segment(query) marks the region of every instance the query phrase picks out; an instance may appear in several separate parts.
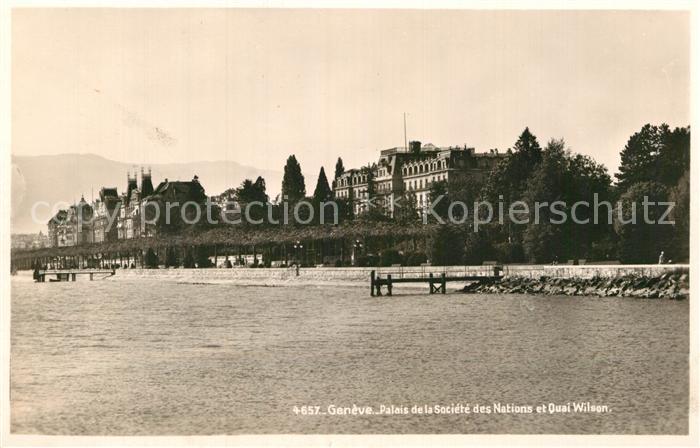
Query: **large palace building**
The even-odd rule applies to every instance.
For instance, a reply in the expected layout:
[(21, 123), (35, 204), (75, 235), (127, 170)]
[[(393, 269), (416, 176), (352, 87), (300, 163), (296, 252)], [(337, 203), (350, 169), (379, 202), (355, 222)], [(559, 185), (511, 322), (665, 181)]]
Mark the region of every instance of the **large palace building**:
[(437, 147), (431, 144), (422, 145), (417, 141), (411, 141), (408, 148), (398, 147), (381, 151), (379, 161), (363, 168), (346, 170), (332, 182), (335, 198), (351, 201), (355, 214), (366, 212), (370, 196), (374, 197), (373, 204), (381, 208), (384, 213), (393, 217), (396, 200), (413, 194), (418, 210), (425, 210), (429, 202), (429, 193), (433, 183), (442, 181), (449, 192), (451, 186), (458, 182), (483, 180), (502, 158), (507, 155), (494, 150), (484, 153), (476, 153), (472, 147)]

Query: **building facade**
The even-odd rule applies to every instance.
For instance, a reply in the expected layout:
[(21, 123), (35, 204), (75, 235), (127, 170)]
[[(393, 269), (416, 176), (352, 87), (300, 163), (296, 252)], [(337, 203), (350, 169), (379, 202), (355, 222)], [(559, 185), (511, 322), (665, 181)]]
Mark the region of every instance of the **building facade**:
[(118, 221), (121, 205), (121, 200), (115, 187), (109, 188), (103, 187), (100, 191), (99, 198), (93, 203), (94, 217), (92, 224), (93, 228), (93, 239), (96, 243), (117, 241), (118, 237)]
[[(122, 239), (142, 238), (156, 236), (158, 231), (177, 226), (180, 220), (180, 207), (175, 207), (170, 211), (174, 218), (172, 225), (160, 220), (156, 223), (153, 214), (157, 205), (162, 218), (166, 212), (166, 203), (183, 205), (188, 202), (195, 202), (204, 206), (207, 198), (203, 187), (196, 176), (190, 181), (170, 181), (166, 179), (154, 189), (150, 169), (146, 172), (141, 169), (141, 182), (139, 186), (136, 173), (127, 173), (127, 188), (120, 196), (116, 187), (105, 187), (100, 190), (99, 198), (89, 205), (83, 197), (78, 203), (58, 212), (47, 224), (48, 230), (47, 245), (51, 247), (73, 246), (82, 244), (111, 242)], [(146, 218), (142, 217), (142, 213), (146, 213)]]
[(40, 231), (38, 234), (11, 234), (11, 249), (37, 249), (46, 247), (50, 247), (50, 239), (47, 235)]
[(431, 144), (422, 145), (416, 141), (411, 141), (408, 148), (399, 147), (382, 150), (378, 161), (364, 168), (347, 170), (333, 181), (334, 197), (351, 202), (355, 215), (368, 211), (370, 205), (368, 201), (372, 199), (372, 206), (377, 207), (386, 215), (393, 217), (398, 203), (410, 196), (414, 200), (419, 211), (426, 211), (430, 201), (430, 190), (435, 182), (443, 182), (448, 190), (459, 182), (482, 181), (501, 159), (507, 155), (494, 150), (484, 153), (476, 153), (474, 149), (466, 146), (460, 147), (437, 147)]

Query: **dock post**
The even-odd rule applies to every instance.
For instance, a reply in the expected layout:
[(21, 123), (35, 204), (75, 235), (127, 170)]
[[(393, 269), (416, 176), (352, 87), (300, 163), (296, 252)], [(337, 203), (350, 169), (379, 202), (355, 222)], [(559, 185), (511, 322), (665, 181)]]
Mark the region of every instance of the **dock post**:
[(89, 276), (90, 281), (93, 281), (93, 273), (90, 273)]
[(429, 290), (430, 290), (429, 294), (433, 294), (434, 293), (433, 280), (433, 273), (429, 273)]
[(372, 270), (371, 273), (371, 293), (370, 291), (371, 296), (374, 296), (375, 294), (375, 270)]
[(391, 274), (387, 274), (387, 296), (392, 296), (392, 276)]
[(72, 273), (71, 276), (72, 278), (70, 279), (74, 282), (76, 281), (76, 277), (77, 277), (76, 273)]
[(446, 278), (444, 271), (441, 275), (441, 290), (442, 294), (446, 294)]

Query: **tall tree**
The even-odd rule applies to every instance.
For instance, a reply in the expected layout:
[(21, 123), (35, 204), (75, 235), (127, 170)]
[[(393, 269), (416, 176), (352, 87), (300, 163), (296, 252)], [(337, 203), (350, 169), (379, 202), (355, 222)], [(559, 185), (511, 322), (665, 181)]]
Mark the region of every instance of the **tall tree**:
[(332, 191), (331, 189), (323, 167), (321, 167), (319, 173), (317, 183), (314, 192), (313, 197), (314, 201), (318, 203), (332, 199)]
[(414, 224), (419, 221), (420, 217), (416, 195), (411, 191), (406, 191), (396, 202), (394, 213), (394, 219), (401, 224)]
[(284, 174), (282, 182), (282, 195), (287, 197), (290, 202), (297, 202), (306, 196), (305, 182), (300, 165), (295, 156), (296, 155), (290, 155), (287, 160), (284, 170)]
[(242, 204), (247, 204), (256, 201), (265, 203), (268, 202), (269, 198), (266, 192), (265, 180), (259, 176), (254, 183), (251, 179), (245, 179), (235, 191), (236, 199)]
[(659, 161), (657, 164), (659, 172), (658, 181), (667, 186), (675, 186), (690, 169), (690, 127), (678, 127), (672, 130), (666, 125), (662, 125), (662, 145), (659, 152)]
[(686, 171), (675, 187), (671, 189), (669, 200), (675, 205), (672, 211), (672, 218), (675, 223), (674, 230), (674, 238), (673, 236), (674, 246), (671, 255), (676, 261), (689, 261), (690, 227), (690, 172)]
[[(528, 127), (524, 129), (505, 159), (501, 160), (491, 173), (482, 191), (481, 196), (495, 206), (502, 201), (506, 210), (514, 202), (520, 200), (527, 186), (528, 179), (542, 159), (542, 150), (535, 136), (530, 131)], [(507, 221), (505, 226), (500, 226), (491, 233), (495, 239), (501, 240), (504, 253), (517, 254), (509, 261), (522, 261), (517, 258), (523, 253), (520, 244), (524, 227)]]
[(529, 221), (523, 235), (523, 248), (530, 261), (542, 263), (549, 262), (565, 254), (569, 250), (564, 250), (563, 245), (569, 241), (565, 236), (561, 224), (557, 225), (552, 223), (552, 218), (549, 207), (538, 210), (538, 216), (533, 215), (536, 210), (534, 206), (535, 202), (552, 202), (560, 198), (562, 185), (568, 180), (566, 174), (566, 154), (564, 142), (552, 140), (547, 145), (541, 162), (528, 181), (528, 186), (523, 195), (523, 200), (528, 204), (530, 213)]
[[(564, 140), (550, 140), (543, 153), (542, 160), (528, 180), (527, 187), (522, 199), (529, 205), (530, 218), (523, 236), (523, 247), (528, 258), (535, 262), (549, 262), (556, 259), (579, 258), (589, 254), (592, 243), (608, 233), (610, 226), (606, 207), (600, 207), (597, 216), (594, 212), (597, 197), (599, 203), (610, 199), (611, 180), (605, 167), (595, 162), (590, 157), (572, 153), (566, 149)], [(554, 213), (551, 205), (556, 201), (562, 201)], [(589, 205), (579, 205), (573, 208), (578, 201)], [(536, 208), (537, 203), (547, 205)], [(597, 224), (594, 218), (599, 215)]]
[[(641, 182), (631, 186), (620, 198), (618, 202), (618, 208), (615, 212), (615, 230), (619, 236), (619, 258), (624, 263), (655, 263), (658, 259), (660, 252), (664, 251), (667, 258), (675, 257), (668, 248), (672, 247), (673, 229), (671, 225), (659, 224), (660, 218), (665, 216), (667, 209), (666, 205), (659, 205), (660, 202), (666, 202), (668, 198), (668, 188), (659, 182)], [(646, 200), (650, 205), (645, 209), (643, 205)]]
[[(441, 218), (444, 222), (448, 220), (448, 210), (451, 198), (448, 194), (447, 189), (447, 181), (436, 181), (431, 184), (428, 196), (429, 202), (428, 207), (431, 207), (431, 204), (435, 204), (432, 208), (435, 214)], [(432, 221), (434, 218), (430, 213), (427, 218)], [(461, 219), (461, 214), (455, 217), (456, 220)], [(459, 211), (459, 207), (455, 208)], [(453, 215), (457, 215), (457, 213), (453, 213)]]
[(632, 185), (636, 183), (655, 180), (656, 164), (659, 154), (661, 142), (661, 137), (659, 127), (645, 124), (642, 129), (631, 136), (628, 140), (625, 147), (620, 153), (621, 159), (619, 171), (616, 175), (618, 188), (622, 193)]
[(508, 151), (508, 156), (499, 163), (491, 174), (485, 186), (484, 195), (495, 204), (498, 200), (501, 194), (506, 204), (520, 199), (526, 187), (527, 180), (542, 158), (542, 150), (535, 136), (526, 127), (512, 148)]
[(690, 127), (671, 129), (666, 123), (659, 126), (647, 124), (629, 138), (625, 147), (620, 153), (621, 163), (618, 174), (616, 174), (618, 188), (620, 193), (624, 193), (630, 186), (642, 182), (659, 182), (669, 187), (674, 187), (690, 166)]
[[(265, 180), (259, 176), (254, 183), (251, 179), (245, 179), (240, 186), (235, 191), (235, 197), (243, 213), (244, 213), (248, 205), (255, 202), (259, 202), (264, 204), (268, 203), (269, 199), (266, 190)], [(264, 208), (257, 206), (255, 207), (251, 206), (248, 210), (248, 215), (242, 215), (246, 218), (245, 222), (248, 223), (248, 218), (254, 222), (258, 222), (267, 216)]]
[(341, 157), (338, 157), (335, 167), (334, 180), (341, 176), (345, 171), (344, 165)]

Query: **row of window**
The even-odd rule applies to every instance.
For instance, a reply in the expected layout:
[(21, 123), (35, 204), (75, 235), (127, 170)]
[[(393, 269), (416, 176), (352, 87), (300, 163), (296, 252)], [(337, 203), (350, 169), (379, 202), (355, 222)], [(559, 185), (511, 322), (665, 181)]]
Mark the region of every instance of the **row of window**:
[(409, 175), (413, 175), (422, 173), (427, 172), (431, 170), (446, 169), (447, 167), (447, 161), (448, 160), (444, 159), (440, 161), (425, 162), (415, 165), (410, 165), (402, 167), (402, 173), (404, 176)]
[[(447, 168), (447, 160), (445, 159), (438, 161), (426, 162), (415, 165), (410, 164), (402, 168), (402, 173), (404, 176), (408, 176), (417, 174), (426, 173), (432, 170), (445, 169)], [(338, 187), (343, 187), (360, 184), (368, 182), (368, 174), (359, 174), (351, 177), (344, 177), (338, 180)], [(388, 173), (387, 169), (383, 168), (377, 171), (377, 176), (380, 177), (386, 176)]]
[[(368, 193), (366, 188), (362, 188), (364, 189), (359, 189), (355, 194), (355, 198), (364, 198), (368, 197)], [(336, 197), (339, 198), (349, 198), (349, 190), (344, 190), (342, 191), (337, 191), (336, 193)]]
[(341, 187), (348, 186), (351, 184), (355, 185), (359, 183), (366, 183), (368, 179), (368, 177), (365, 173), (360, 175), (356, 175), (351, 177), (346, 177), (339, 179), (339, 186)]
[(413, 190), (417, 190), (429, 187), (431, 183), (442, 181), (447, 181), (447, 175), (448, 174), (444, 173), (440, 175), (431, 176), (433, 177), (425, 179), (425, 183), (423, 178), (415, 180), (409, 181), (404, 181), (404, 186), (407, 191)]

